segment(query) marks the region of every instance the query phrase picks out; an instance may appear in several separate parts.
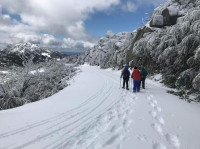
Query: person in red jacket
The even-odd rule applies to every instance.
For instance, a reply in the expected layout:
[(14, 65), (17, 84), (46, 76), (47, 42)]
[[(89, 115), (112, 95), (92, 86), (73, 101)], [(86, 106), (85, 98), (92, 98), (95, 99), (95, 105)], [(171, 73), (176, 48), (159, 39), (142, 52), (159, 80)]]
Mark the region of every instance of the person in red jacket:
[(141, 74), (138, 68), (136, 67), (135, 66), (131, 76), (133, 79), (133, 84), (134, 84), (133, 88), (133, 92), (137, 92), (135, 91), (139, 92), (140, 90), (141, 75)]

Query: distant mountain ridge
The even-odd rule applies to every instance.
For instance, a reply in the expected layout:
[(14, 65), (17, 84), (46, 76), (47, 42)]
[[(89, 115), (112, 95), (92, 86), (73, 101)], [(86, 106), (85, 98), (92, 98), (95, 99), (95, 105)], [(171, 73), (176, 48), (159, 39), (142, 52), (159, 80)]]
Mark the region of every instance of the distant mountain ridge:
[(22, 66), (22, 61), (23, 63), (22, 57), (24, 56), (28, 58), (34, 57), (33, 58), (33, 62), (37, 63), (38, 62), (43, 62), (47, 59), (56, 59), (58, 60), (68, 56), (66, 54), (57, 51), (53, 51), (49, 49), (39, 47), (38, 45), (29, 43), (21, 43), (14, 45), (10, 45), (5, 48), (6, 49), (0, 50), (0, 66), (3, 67), (11, 66), (13, 65)]

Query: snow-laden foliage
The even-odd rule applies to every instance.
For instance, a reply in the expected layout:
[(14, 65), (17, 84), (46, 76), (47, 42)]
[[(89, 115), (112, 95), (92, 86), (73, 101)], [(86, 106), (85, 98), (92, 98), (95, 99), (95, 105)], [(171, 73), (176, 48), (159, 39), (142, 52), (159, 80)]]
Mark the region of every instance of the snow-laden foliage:
[(98, 44), (91, 48), (85, 53), (86, 57), (86, 62), (88, 62), (92, 65), (100, 65), (102, 69), (103, 68), (113, 67), (116, 66), (123, 65), (125, 61), (126, 55), (127, 50), (128, 50), (132, 40), (134, 33), (126, 33), (124, 32), (116, 34), (116, 35), (110, 31), (108, 31), (106, 35), (106, 37), (101, 38), (98, 43)]
[(200, 72), (193, 80), (193, 85), (194, 89), (199, 90), (200, 92)]
[[(122, 33), (115, 35), (109, 31), (105, 37), (101, 38), (98, 44), (86, 52), (86, 61), (93, 65), (99, 65), (103, 68), (118, 66), (126, 63), (132, 65), (130, 67), (144, 65), (150, 73), (159, 72), (163, 74), (163, 82), (172, 87), (189, 90), (192, 92), (198, 90), (199, 76), (197, 77), (200, 71), (200, 4), (200, 0), (171, 0), (155, 9), (152, 14), (149, 24), (134, 31), (134, 33)], [(155, 27), (148, 27), (153, 25)]]
[(196, 69), (190, 68), (186, 70), (181, 73), (180, 73), (179, 77), (178, 77), (175, 85), (181, 87), (179, 88), (187, 89), (192, 88), (192, 83), (191, 83), (193, 79), (197, 74), (195, 70)]
[(76, 70), (73, 66), (69, 65), (66, 65), (66, 61), (63, 59), (59, 61), (57, 61), (51, 60), (43, 63), (37, 64), (38, 65), (33, 64), (32, 59), (25, 61), (27, 62), (22, 65), (25, 67), (13, 67), (10, 71), (11, 74), (12, 72), (12, 77), (8, 76), (10, 78), (4, 77), (5, 80), (0, 84), (0, 110), (5, 109), (13, 108), (28, 103), (36, 101), (42, 99), (46, 98), (54, 94), (68, 85), (67, 82), (71, 77), (75, 75)]
[(196, 51), (194, 57), (195, 61), (197, 61), (197, 63), (200, 63), (200, 46), (197, 51), (196, 49)]
[[(161, 14), (164, 9), (168, 8), (174, 14), (179, 14), (179, 11), (183, 15), (179, 21), (174, 25), (169, 27), (165, 27), (160, 29), (156, 28), (150, 28), (155, 31), (145, 36), (144, 36), (134, 44), (132, 51), (133, 57), (147, 58), (153, 61), (160, 66), (160, 70), (163, 74), (166, 79), (166, 84), (171, 84), (170, 86), (187, 89), (198, 89), (197, 85), (199, 80), (197, 76), (200, 70), (200, 54), (199, 50), (200, 42), (200, 16), (199, 3), (190, 1), (181, 1), (175, 0), (174, 3), (172, 2), (166, 4), (156, 9), (152, 15), (152, 16), (156, 16)], [(187, 12), (188, 13), (182, 13)]]

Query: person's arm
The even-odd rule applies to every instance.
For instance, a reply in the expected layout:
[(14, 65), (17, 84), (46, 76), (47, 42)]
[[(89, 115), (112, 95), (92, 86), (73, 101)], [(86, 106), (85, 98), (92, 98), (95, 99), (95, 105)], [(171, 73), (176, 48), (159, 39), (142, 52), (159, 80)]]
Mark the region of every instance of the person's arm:
[(148, 73), (145, 69), (145, 78), (148, 74)]
[(123, 69), (121, 73), (121, 79), (123, 76)]

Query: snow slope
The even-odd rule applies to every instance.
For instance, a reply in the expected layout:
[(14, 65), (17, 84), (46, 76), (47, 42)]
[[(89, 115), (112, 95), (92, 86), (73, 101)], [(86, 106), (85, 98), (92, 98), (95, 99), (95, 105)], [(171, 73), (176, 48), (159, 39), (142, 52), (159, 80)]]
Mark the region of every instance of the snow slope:
[(179, 99), (176, 96), (166, 93), (167, 89), (155, 81), (147, 80), (147, 89), (143, 90), (139, 93), (135, 93), (120, 88), (120, 71), (112, 71), (111, 69), (103, 70), (95, 66), (81, 65), (82, 72), (75, 77), (70, 86), (49, 98), (13, 109), (0, 111), (0, 149), (77, 149), (134, 149), (200, 149), (200, 144), (199, 140), (200, 136), (200, 120), (199, 116), (200, 110), (200, 106), (196, 104), (188, 103)]

